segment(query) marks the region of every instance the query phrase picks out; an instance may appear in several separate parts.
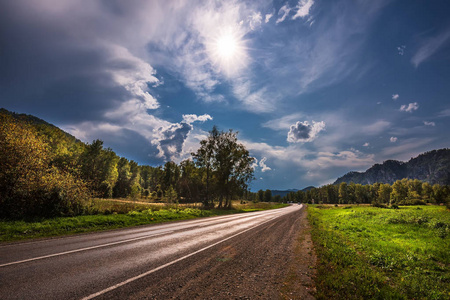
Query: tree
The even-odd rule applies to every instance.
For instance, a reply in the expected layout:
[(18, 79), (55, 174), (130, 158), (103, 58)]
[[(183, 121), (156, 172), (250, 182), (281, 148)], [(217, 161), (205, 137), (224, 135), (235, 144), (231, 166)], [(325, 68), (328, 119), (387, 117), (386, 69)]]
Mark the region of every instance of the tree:
[(263, 202), (264, 200), (264, 192), (263, 190), (259, 190), (257, 193), (257, 201), (259, 202)]
[(220, 131), (214, 126), (208, 137), (200, 142), (200, 147), (197, 152), (192, 154), (194, 160), (199, 167), (205, 168), (206, 178), (206, 198), (203, 204), (210, 205), (209, 200), (210, 186), (214, 178), (214, 189), (219, 200), (219, 207), (231, 207), (231, 197), (239, 193), (243, 190), (247, 189), (249, 183), (253, 178), (253, 166), (254, 158), (250, 156), (248, 151), (243, 144), (237, 142), (237, 133), (230, 130), (226, 132)]
[(347, 203), (348, 195), (347, 183), (345, 182), (341, 182), (339, 186), (339, 203), (342, 204)]
[(379, 185), (378, 196), (378, 201), (385, 204), (389, 203), (390, 197), (392, 190), (391, 186), (388, 184), (381, 184)]
[(267, 189), (264, 193), (264, 202), (271, 202), (272, 200), (272, 194), (271, 190)]

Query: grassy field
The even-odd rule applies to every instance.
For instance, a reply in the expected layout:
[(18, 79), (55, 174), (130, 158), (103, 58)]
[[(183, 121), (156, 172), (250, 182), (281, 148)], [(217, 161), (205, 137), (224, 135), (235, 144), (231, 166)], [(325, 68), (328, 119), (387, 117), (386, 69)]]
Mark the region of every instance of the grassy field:
[(193, 205), (169, 205), (157, 203), (131, 203), (126, 201), (122, 201), (94, 199), (91, 208), (97, 214), (72, 217), (63, 217), (29, 221), (14, 221), (0, 220), (0, 242), (6, 242), (33, 238), (48, 237), (105, 230), (178, 220), (183, 220), (201, 217), (213, 216), (262, 210), (280, 208), (287, 205), (275, 203), (251, 203), (242, 204), (238, 201), (233, 205), (233, 209), (222, 210), (216, 209), (205, 210)]
[(443, 206), (420, 206), (400, 207), (400, 209), (387, 209), (364, 206), (347, 206), (341, 207), (313, 205), (308, 207), (309, 219), (313, 227), (312, 234), (318, 258), (318, 265), (316, 282), (318, 299), (450, 299), (450, 212)]

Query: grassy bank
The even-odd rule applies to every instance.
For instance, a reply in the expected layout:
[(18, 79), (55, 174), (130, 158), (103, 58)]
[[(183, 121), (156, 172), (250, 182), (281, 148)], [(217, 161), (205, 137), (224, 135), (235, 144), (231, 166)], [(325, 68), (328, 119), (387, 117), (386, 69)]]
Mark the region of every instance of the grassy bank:
[(450, 299), (450, 212), (443, 206), (422, 206), (400, 207), (400, 209), (387, 209), (371, 207), (353, 206), (340, 207), (320, 206), (308, 206), (309, 220), (313, 227), (312, 236), (318, 257), (318, 273), (316, 281), (318, 299)]
[(258, 203), (236, 204), (234, 208), (227, 210), (211, 209), (207, 210), (179, 205), (137, 204), (107, 200), (103, 201), (98, 199), (95, 202), (95, 206), (100, 213), (93, 215), (86, 215), (74, 217), (63, 217), (29, 221), (14, 221), (0, 220), (0, 242), (6, 242), (26, 239), (57, 236), (121, 228), (129, 227), (148, 224), (165, 222), (175, 220), (183, 220), (201, 217), (213, 216), (277, 208), (283, 207), (283, 204), (273, 203)]

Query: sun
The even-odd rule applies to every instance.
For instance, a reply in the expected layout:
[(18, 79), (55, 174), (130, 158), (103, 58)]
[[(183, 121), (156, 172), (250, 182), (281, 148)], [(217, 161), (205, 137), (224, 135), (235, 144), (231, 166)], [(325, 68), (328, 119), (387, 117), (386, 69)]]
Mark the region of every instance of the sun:
[(209, 55), (214, 65), (218, 71), (228, 77), (232, 77), (246, 66), (248, 61), (247, 49), (245, 46), (245, 41), (243, 38), (243, 34), (238, 28), (228, 27), (224, 27), (216, 33), (207, 45)]
[(227, 34), (218, 38), (216, 44), (217, 49), (217, 53), (219, 57), (226, 60), (230, 59), (236, 54), (237, 46), (237, 40), (234, 38), (232, 34)]

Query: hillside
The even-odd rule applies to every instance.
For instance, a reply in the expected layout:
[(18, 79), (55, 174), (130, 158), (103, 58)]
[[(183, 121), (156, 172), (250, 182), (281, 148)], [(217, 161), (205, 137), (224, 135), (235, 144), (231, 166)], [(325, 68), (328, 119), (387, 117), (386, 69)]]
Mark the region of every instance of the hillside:
[(440, 149), (431, 151), (421, 154), (417, 157), (405, 162), (392, 160), (388, 160), (381, 164), (376, 164), (364, 172), (350, 172), (339, 178), (333, 184), (340, 184), (341, 182), (365, 184), (372, 184), (376, 182), (391, 184), (398, 180), (405, 178), (421, 180), (432, 184), (450, 185), (450, 149)]

